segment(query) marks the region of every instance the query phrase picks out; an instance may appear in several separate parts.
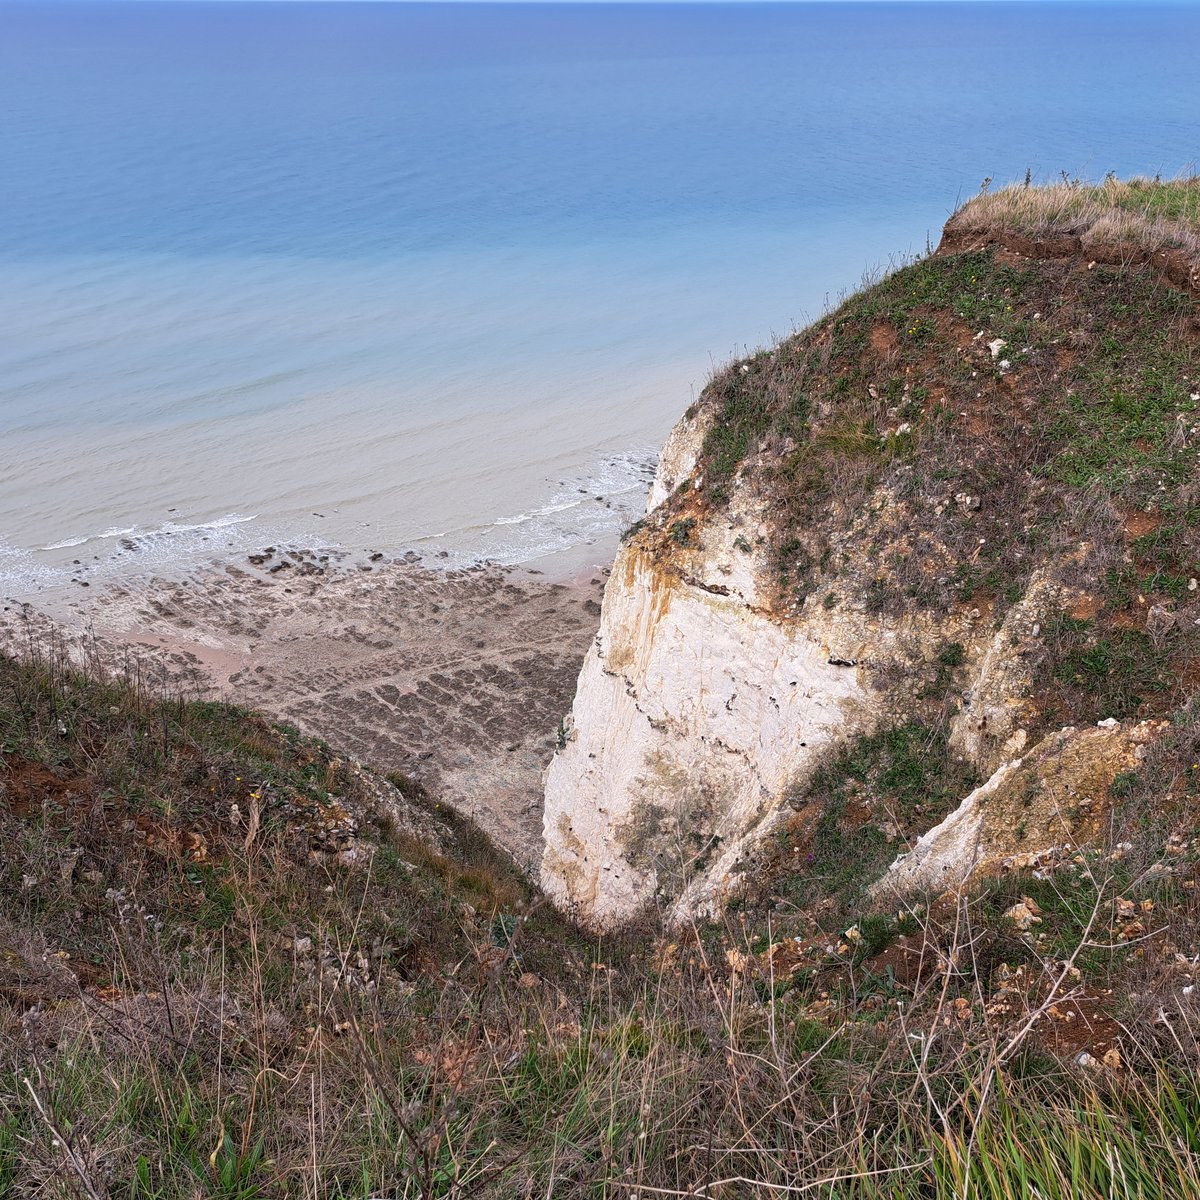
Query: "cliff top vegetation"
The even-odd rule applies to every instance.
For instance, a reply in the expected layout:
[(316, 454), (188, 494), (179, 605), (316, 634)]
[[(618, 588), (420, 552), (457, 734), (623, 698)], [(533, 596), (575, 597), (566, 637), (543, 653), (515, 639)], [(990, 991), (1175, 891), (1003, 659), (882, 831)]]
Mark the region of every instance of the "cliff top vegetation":
[(1193, 582), (1200, 559), (1200, 261), (1190, 257), (1200, 239), (1200, 181), (1190, 180), (1008, 188), (974, 197), (949, 220), (939, 248), (854, 295), (809, 328), (718, 372), (693, 408), (705, 432), (698, 466), (639, 534), (668, 558), (681, 555), (679, 529), (690, 531), (681, 554), (702, 553), (704, 523), (722, 515), (740, 530), (738, 544), (770, 566), (775, 607), (783, 620), (812, 606), (861, 608), (866, 617), (979, 610), (996, 629), (1036, 576), (1052, 580), (1074, 598), (1044, 643), (1040, 733), (1066, 723), (1171, 713), (1195, 688), (1200, 597)]
[(1181, 248), (1200, 258), (1200, 178), (1194, 176), (1168, 180), (1137, 177), (1122, 181), (1112, 176), (1096, 186), (1069, 179), (1052, 186), (1017, 185), (983, 192), (967, 201), (950, 219), (949, 230), (990, 230), (1001, 227), (1032, 238), (1068, 236), (1136, 246), (1147, 251)]

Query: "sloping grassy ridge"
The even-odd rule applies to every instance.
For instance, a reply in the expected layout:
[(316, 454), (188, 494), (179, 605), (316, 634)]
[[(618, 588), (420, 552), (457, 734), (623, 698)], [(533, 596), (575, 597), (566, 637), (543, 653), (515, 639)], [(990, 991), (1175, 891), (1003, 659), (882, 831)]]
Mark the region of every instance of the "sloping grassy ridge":
[[(45, 654), (28, 661), (0, 658), (0, 838), (5, 910), (0, 923), (0, 1196), (144, 1197), (777, 1196), (891, 1197), (1010, 1196), (1200, 1196), (1200, 1018), (1189, 998), (1199, 949), (1195, 809), (1200, 720), (1185, 721), (1125, 789), (1130, 816), (1112, 853), (993, 881), (972, 900), (917, 903), (899, 913), (865, 912), (848, 929), (836, 886), (802, 898), (768, 887), (723, 924), (669, 939), (651, 928), (591, 943), (554, 916), (479, 835), (424, 799), (370, 778), (320, 745), (234, 707), (159, 700), (129, 681), (109, 683)], [(922, 786), (916, 729), (831, 767), (826, 788), (884, 776), (915, 799)], [(336, 851), (323, 824), (314, 850), (312, 810), (340, 812)], [(1141, 820), (1147, 795), (1179, 797), (1158, 825)], [(1043, 914), (1029, 927), (1006, 914), (1018, 903)], [(414, 816), (441, 850), (401, 827)]]
[(975, 611), (994, 630), (1036, 577), (1059, 586), (1065, 604), (1043, 624), (1035, 652), (1028, 731), (1032, 739), (1067, 724), (1168, 715), (1185, 703), (1200, 679), (1200, 286), (1180, 285), (1154, 256), (1160, 246), (1200, 259), (1200, 183), (1191, 180), (1009, 189), (974, 199), (950, 220), (940, 249), (866, 288), (805, 331), (719, 371), (695, 405), (707, 431), (696, 470), (637, 535), (669, 559), (681, 543), (700, 547), (706, 523), (735, 511), (767, 514), (743, 524), (736, 544), (771, 564), (777, 613), (783, 620), (816, 606), (852, 608), (884, 621), (925, 611), (935, 619)]

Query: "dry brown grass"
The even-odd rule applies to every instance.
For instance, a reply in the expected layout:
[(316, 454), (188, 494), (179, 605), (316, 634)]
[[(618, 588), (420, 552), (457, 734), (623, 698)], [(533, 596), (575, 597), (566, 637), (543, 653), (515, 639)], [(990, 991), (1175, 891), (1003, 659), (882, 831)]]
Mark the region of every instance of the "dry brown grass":
[(1168, 181), (1134, 178), (1127, 180), (1107, 179), (1097, 186), (1070, 181), (1048, 186), (1012, 186), (979, 194), (965, 203), (947, 223), (947, 235), (961, 235), (1003, 228), (1036, 239), (1068, 237), (1078, 240), (1084, 252), (1097, 247), (1127, 245), (1148, 253), (1166, 250), (1182, 250), (1189, 258), (1200, 259), (1200, 177), (1190, 176)]
[(261, 913), (244, 927), (258, 954), (248, 965), (227, 946), (214, 946), (202, 969), (186, 969), (160, 944), (147, 951), (163, 959), (161, 988), (120, 997), (85, 997), (39, 1016), (29, 1011), (5, 1052), (0, 1089), (7, 1125), (0, 1143), (0, 1194), (15, 1197), (341, 1197), (448, 1198), (703, 1197), (707, 1200), (814, 1195), (851, 1198), (1017, 1197), (1032, 1179), (1045, 1197), (1200, 1196), (1200, 1156), (1194, 1148), (1200, 1103), (1191, 1069), (1197, 1050), (1197, 1014), (1175, 988), (1148, 984), (1120, 1033), (1118, 1056), (1107, 1066), (1072, 1064), (1087, 1031), (1057, 1059), (1046, 1056), (1039, 1033), (1068, 1010), (1090, 1021), (1076, 965), (1090, 943), (1107, 939), (1113, 892), (1099, 877), (1082, 891), (1083, 935), (1066, 955), (1032, 952), (997, 1006), (995, 927), (977, 903), (949, 907), (917, 924), (930, 950), (922, 977), (891, 987), (843, 952), (839, 973), (854, 985), (804, 992), (732, 926), (723, 939), (753, 966), (730, 971), (719, 940), (704, 938), (643, 958), (613, 949), (577, 988), (564, 990), (503, 954), (484, 969), (450, 966), (404, 989), (382, 972), (365, 988), (351, 956), (323, 971), (301, 954), (280, 958)]

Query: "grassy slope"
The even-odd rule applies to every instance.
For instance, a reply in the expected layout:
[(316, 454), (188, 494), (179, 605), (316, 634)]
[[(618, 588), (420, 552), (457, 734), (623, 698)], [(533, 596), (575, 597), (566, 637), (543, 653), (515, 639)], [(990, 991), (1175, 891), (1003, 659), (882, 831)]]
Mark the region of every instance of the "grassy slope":
[[(591, 944), (548, 911), (480, 836), (420, 800), (417, 813), (447, 844), (439, 853), (356, 806), (354, 773), (322, 746), (234, 707), (157, 701), (129, 682), (105, 683), (43, 655), (31, 663), (0, 659), (4, 916), (1, 925), (0, 1195), (152, 1197), (685, 1195), (764, 1196), (822, 1178), (829, 1196), (1025, 1195), (1031, 1179), (1048, 1195), (1103, 1196), (1122, 1178), (1146, 1196), (1200, 1195), (1200, 1096), (1192, 1069), (1198, 1041), (1173, 951), (1195, 954), (1194, 855), (1187, 847), (1158, 878), (1131, 852), (1044, 880), (1009, 876), (964, 906), (865, 916), (846, 939), (817, 930), (821, 902), (839, 895), (830, 879), (804, 914), (764, 897), (719, 927), (669, 942), (644, 929), (616, 942)], [(823, 785), (834, 799), (847, 780), (881, 770), (913, 803), (930, 780), (920, 774), (919, 729), (832, 764)], [(310, 860), (312, 810), (332, 805), (360, 813), (359, 841), (377, 846), (368, 866)], [(1123, 904), (1151, 900), (1171, 928), (1146, 957), (1118, 942)], [(1177, 745), (1128, 788), (1156, 787), (1199, 747), (1196, 727), (1180, 728)], [(1029, 1012), (1053, 1003), (1078, 1010), (1087, 1032), (1024, 1030)], [(1121, 1070), (1077, 1069), (1070, 1060), (1103, 1032), (1122, 1057)], [(1041, 905), (1046, 929), (1025, 937), (1001, 915), (1022, 894)], [(1092, 1001), (1106, 984), (1138, 992), (1117, 1007), (1124, 1033)], [(266, 800), (257, 834), (229, 818), (232, 803), (250, 812), (256, 792)], [(761, 954), (792, 921), (796, 961)], [(1070, 957), (1083, 973), (1052, 990)], [(1156, 829), (1140, 845), (1162, 845)]]
[[(1021, 261), (990, 248), (922, 259), (861, 293), (804, 332), (721, 373), (701, 401), (717, 408), (701, 467), (710, 504), (722, 505), (733, 477), (747, 470), (776, 504), (775, 549), (782, 589), (798, 597), (835, 587), (839, 564), (829, 536), (883, 484), (914, 513), (923, 538), (911, 566), (888, 560), (889, 546), (881, 541), (876, 607), (945, 604), (985, 593), (1003, 603), (1019, 595), (1039, 554), (1072, 536), (1099, 543), (1122, 535), (1111, 526), (1132, 509), (1153, 513), (1152, 529), (1132, 547), (1147, 594), (1180, 600), (1197, 557), (1200, 501), (1194, 486), (1200, 412), (1200, 312), (1193, 297), (1164, 283), (1153, 267), (1088, 266), (1077, 260)], [(1118, 569), (1106, 582), (1113, 608), (1123, 608), (1131, 581)], [(952, 502), (959, 495), (979, 498), (978, 508)], [(1005, 343), (994, 358), (983, 342)]]
[[(0, 1104), (11, 1119), (0, 1135), (0, 1194), (19, 1194), (63, 1171), (52, 1128), (71, 1129), (84, 1169), (64, 1177), (63, 1192), (110, 1187), (120, 1195), (259, 1195), (306, 1164), (311, 1070), (319, 1071), (323, 1088), (319, 1155), (339, 1165), (332, 1178), (386, 1180), (400, 1170), (391, 1121), (360, 1059), (377, 1040), (426, 1062), (440, 1042), (440, 1006), (464, 1004), (504, 973), (575, 983), (586, 977), (585, 947), (482, 835), (400, 780), (391, 785), (341, 761), (325, 745), (234, 706), (157, 699), (133, 679), (112, 682), (70, 666), (50, 647), (36, 647), (33, 660), (0, 659), (0, 941), (0, 1042), (6, 1049)], [(354, 826), (357, 865), (332, 857)], [(375, 1152), (394, 1161), (376, 1175)], [(441, 850), (412, 834), (422, 828)]]
[[(745, 469), (770, 491), (778, 516), (772, 536), (783, 602), (837, 604), (843, 559), (864, 549), (876, 566), (867, 594), (868, 611), (988, 605), (996, 621), (1023, 592), (1035, 565), (1057, 557), (1064, 581), (1097, 594), (1096, 612), (1076, 620), (1066, 614), (1045, 639), (1050, 651), (1042, 665), (1044, 730), (1065, 723), (1170, 711), (1195, 687), (1196, 635), (1193, 621), (1178, 619), (1170, 638), (1156, 640), (1146, 618), (1153, 606), (1191, 614), (1198, 595), (1188, 589), (1200, 557), (1200, 492), (1196, 478), (1200, 415), (1200, 310), (1192, 298), (1162, 283), (1150, 267), (1128, 270), (1062, 261), (1017, 265), (992, 249), (917, 262), (852, 300), (807, 332), (715, 379), (708, 401), (719, 407), (702, 464), (709, 504), (723, 504), (727, 480)], [(850, 547), (839, 540), (848, 524), (885, 487), (893, 499), (886, 515), (870, 516)], [(995, 360), (975, 334), (1007, 343)]]
[[(904, 724), (844, 749), (793, 802), (814, 817), (801, 839), (782, 839), (770, 868), (724, 925), (668, 936), (651, 928), (594, 944), (552, 913), (483, 838), (399, 780), (394, 792), (316, 743), (234, 707), (158, 700), (137, 684), (67, 668), (50, 648), (0, 670), (0, 1196), (779, 1197), (892, 1196), (1200, 1196), (1200, 1018), (1189, 999), (1200, 942), (1197, 857), (1200, 730), (1185, 634), (1154, 637), (1136, 619), (1139, 594), (1183, 612), (1197, 555), (1194, 441), (1175, 427), (1195, 420), (1195, 301), (1143, 268), (1022, 261), (985, 249), (921, 261), (855, 298), (807, 332), (717, 378), (704, 399), (722, 414), (706, 449), (707, 504), (723, 504), (722, 484), (749, 463), (780, 504), (775, 546), (782, 595), (839, 603), (835, 520), (885, 483), (925, 515), (946, 553), (894, 563), (881, 525), (875, 606), (990, 601), (1000, 614), (1047, 546), (1089, 540), (1091, 557), (1075, 567), (1103, 593), (1093, 616), (1063, 618), (1042, 674), (1048, 722), (1093, 719), (1097, 705), (1174, 714), (1172, 730), (1137, 772), (1119, 779), (1121, 806), (1107, 847), (1049, 871), (1010, 873), (961, 903), (930, 897), (900, 913), (862, 908), (861, 886), (894, 846), (864, 815), (883, 801), (900, 834), (923, 827), (972, 782), (946, 752), (943, 720), (962, 665), (961, 646), (945, 646)], [(1009, 342), (1018, 369), (1007, 373), (973, 342), (978, 328)], [(355, 821), (359, 864), (332, 857)], [(984, 497), (979, 509), (931, 504), (957, 492)], [(1037, 922), (1005, 916), (1022, 902)]]

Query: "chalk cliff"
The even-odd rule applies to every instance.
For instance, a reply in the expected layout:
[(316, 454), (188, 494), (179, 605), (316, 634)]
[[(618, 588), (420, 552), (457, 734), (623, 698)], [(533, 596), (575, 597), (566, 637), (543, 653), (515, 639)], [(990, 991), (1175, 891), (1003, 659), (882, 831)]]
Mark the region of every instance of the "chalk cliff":
[[(811, 780), (839, 753), (873, 735), (915, 722), (958, 768), (984, 780), (1063, 727), (1154, 716), (1182, 701), (1196, 656), (1197, 593), (1185, 563), (1196, 561), (1196, 528), (1184, 524), (1172, 539), (1154, 537), (1171, 512), (1195, 509), (1195, 383), (1200, 374), (1195, 302), (1183, 277), (1146, 254), (1109, 266), (1025, 239), (1013, 250), (1011, 229), (992, 210), (952, 222), (942, 249), (861, 293), (807, 331), (721, 371), (667, 439), (644, 519), (623, 542), (605, 592), (601, 629), (586, 658), (562, 746), (547, 771), (542, 884), (553, 899), (595, 928), (615, 926), (654, 904), (677, 920), (712, 912), (760, 869), (773, 832), (821, 817), (807, 803)], [(931, 805), (900, 815), (888, 787), (862, 802), (898, 854), (947, 812)], [(1111, 758), (1117, 730), (1071, 741), (1071, 753)], [(892, 881), (935, 879), (930, 841)], [(981, 787), (965, 805), (978, 810), (995, 790)], [(1037, 763), (1062, 750), (1060, 738), (1035, 752)]]

